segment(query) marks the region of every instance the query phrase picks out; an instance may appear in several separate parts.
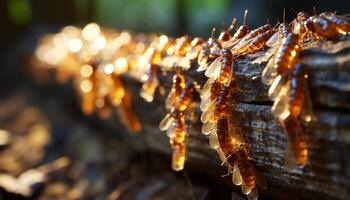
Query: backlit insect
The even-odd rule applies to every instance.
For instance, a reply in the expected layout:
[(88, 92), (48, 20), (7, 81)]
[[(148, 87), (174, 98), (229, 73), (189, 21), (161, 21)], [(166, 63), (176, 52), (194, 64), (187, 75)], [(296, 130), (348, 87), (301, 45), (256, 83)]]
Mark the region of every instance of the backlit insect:
[(258, 194), (257, 185), (262, 188), (266, 190), (266, 184), (257, 171), (249, 157), (249, 152), (248, 147), (241, 141), (243, 141), (238, 132), (239, 129), (231, 125), (229, 121), (227, 116), (223, 116), (217, 120), (216, 126), (210, 136), (210, 146), (218, 152), (220, 158), (223, 162), (228, 164), (229, 168), (229, 173), (232, 173), (232, 180), (235, 185), (241, 185), (242, 190), (244, 194), (246, 194), (249, 200), (255, 200), (258, 198)]
[(298, 13), (296, 18), (292, 21), (292, 30), (294, 34), (298, 34), (301, 38), (304, 38), (307, 34), (308, 31), (306, 27), (306, 21), (310, 18), (310, 14), (306, 12), (303, 11)]
[(246, 19), (248, 11), (249, 10), (245, 10), (243, 21), (243, 23), (237, 30), (233, 36), (227, 43), (222, 46), (225, 48), (230, 48), (230, 49), (236, 45), (239, 41), (249, 33), (251, 29), (244, 23), (246, 23)]
[(338, 36), (338, 31), (335, 24), (325, 18), (318, 16), (313, 16), (309, 18), (306, 20), (305, 25), (308, 31), (312, 33), (316, 38), (316, 39), (320, 38), (331, 39), (336, 39)]
[(198, 59), (198, 57), (202, 48), (202, 44), (203, 45), (205, 41), (201, 38), (199, 37), (194, 38), (191, 42), (191, 46), (190, 50), (186, 53), (186, 57), (189, 61), (190, 62), (191, 62)]
[[(255, 40), (254, 43), (252, 41), (257, 37), (260, 35), (264, 34), (269, 34), (269, 31), (271, 31), (272, 27), (269, 23), (251, 31), (238, 42), (232, 49), (232, 51), (235, 56), (239, 56), (245, 54), (251, 46), (260, 40), (260, 38)], [(265, 42), (269, 39), (268, 37)], [(260, 37), (262, 37), (261, 35)], [(265, 38), (264, 36), (263, 38)]]
[(198, 67), (197, 71), (203, 71), (207, 69), (208, 65), (218, 57), (220, 53), (221, 45), (219, 41), (215, 39), (214, 38), (215, 28), (213, 28), (212, 31), (211, 36), (206, 43), (203, 44), (202, 49), (199, 54), (198, 59), (199, 69)]
[(269, 91), (269, 95), (276, 98), (274, 103), (272, 107), (272, 111), (275, 116), (282, 120), (283, 120), (290, 116), (296, 119), (300, 117), (303, 121), (310, 122), (313, 117), (311, 102), (307, 85), (307, 80), (308, 76), (305, 67), (299, 63), (295, 65), (295, 66), (293, 71), (291, 75), (291, 79), (285, 82), (280, 80), (281, 76), (275, 79), (275, 83), (270, 87), (276, 89), (273, 91)]
[(191, 38), (188, 36), (184, 36), (179, 38), (178, 37), (175, 41), (175, 44), (170, 48), (172, 48), (171, 52), (173, 52), (173, 53), (163, 58), (162, 62), (162, 66), (165, 67), (170, 68), (174, 66), (178, 66), (184, 68), (184, 69), (188, 69), (190, 66), (190, 64), (189, 59), (186, 58), (186, 54), (191, 50)]
[(180, 98), (182, 91), (186, 89), (186, 82), (185, 77), (178, 71), (180, 70), (176, 70), (174, 77), (173, 75), (172, 87), (168, 95), (165, 103), (166, 109), (170, 110), (173, 106), (174, 107), (177, 102)]
[(234, 60), (233, 59), (233, 55), (229, 49), (223, 49), (222, 48), (220, 57), (210, 64), (205, 73), (206, 76), (210, 78), (214, 78), (214, 80), (218, 80), (219, 83), (222, 84), (228, 85), (231, 81), (233, 73), (233, 69), (235, 66)]
[(250, 45), (248, 45), (245, 53), (247, 54), (256, 52), (257, 51), (263, 48), (268, 40), (269, 40), (272, 35), (273, 35), (274, 31), (273, 29), (269, 29), (271, 30), (267, 30), (267, 31), (260, 34), (253, 39), (251, 40)]
[(186, 136), (187, 138), (186, 123), (185, 115), (184, 111), (181, 111), (175, 108), (173, 108), (163, 119), (160, 123), (159, 128), (163, 131), (167, 131), (167, 134), (169, 138), (173, 151), (172, 164), (172, 169), (176, 171), (181, 171), (184, 167), (186, 156)]
[[(275, 58), (277, 54), (276, 53), (276, 52), (280, 46), (282, 39), (286, 37), (288, 33), (291, 33), (291, 30), (288, 24), (286, 23), (281, 23), (278, 27), (278, 31), (276, 32), (267, 40), (265, 44), (265, 45), (270, 48), (262, 55), (253, 61), (252, 63), (255, 63), (260, 64), (264, 62), (268, 61), (272, 62), (269, 65), (269, 66), (273, 64), (275, 60), (271, 59), (271, 57)], [(271, 79), (269, 76), (265, 77), (265, 74), (269, 75), (274, 72), (272, 72), (266, 71), (268, 69), (272, 70), (269, 68), (265, 68), (265, 70), (262, 75), (262, 80), (265, 84), (266, 78)]]
[(338, 33), (341, 34), (345, 35), (349, 33), (350, 31), (350, 19), (347, 17), (337, 15), (333, 13), (328, 12), (320, 14), (320, 17), (324, 18), (328, 20), (335, 25), (335, 27)]
[(258, 190), (257, 188), (258, 186), (263, 189), (266, 189), (267, 185), (263, 178), (259, 174), (249, 156), (249, 148), (244, 144), (240, 144), (237, 150), (237, 165), (235, 170), (240, 171), (238, 172), (233, 171), (234, 175), (236, 174), (238, 180), (240, 180), (238, 173), (240, 173), (242, 181), (241, 186), (242, 192), (247, 195), (248, 199), (250, 200), (254, 200), (258, 199)]
[(159, 84), (158, 77), (158, 68), (162, 58), (161, 51), (155, 49), (151, 47), (149, 47), (143, 56), (143, 59), (145, 59), (144, 63), (148, 68), (147, 79), (145, 83), (143, 85), (140, 92), (140, 96), (146, 100), (148, 102), (149, 102), (153, 101), (154, 95), (155, 92)]
[(201, 121), (203, 122), (202, 131), (203, 134), (208, 135), (215, 131), (216, 122), (220, 118), (229, 115), (230, 111), (229, 106), (228, 106), (231, 101), (231, 87), (229, 86), (223, 85), (216, 81), (210, 78), (205, 85), (202, 90), (201, 97), (201, 101), (200, 108), (203, 112), (201, 116)]
[[(295, 118), (291, 116), (290, 116), (280, 122), (285, 130), (288, 140), (288, 145), (286, 148), (285, 165), (287, 169), (292, 170), (296, 168), (294, 167), (303, 167), (306, 165), (308, 157), (308, 153), (307, 146), (304, 136), (302, 128), (300, 122)], [(292, 158), (294, 159), (289, 159)]]
[(219, 35), (218, 40), (222, 43), (229, 41), (232, 37), (232, 33), (231, 33), (234, 28), (235, 28), (237, 21), (236, 19), (233, 19), (230, 26), (229, 25), (228, 29), (225, 29), (224, 25), (222, 26), (221, 31)]
[(164, 55), (167, 55), (167, 51), (172, 45), (172, 39), (164, 35), (159, 36), (161, 37), (157, 37), (156, 41), (150, 44), (150, 46), (141, 56), (139, 60), (140, 62), (141, 67), (146, 68), (148, 69), (147, 74), (147, 79), (143, 85), (140, 92), (140, 96), (146, 100), (148, 102), (149, 102), (153, 101), (154, 95), (155, 92), (159, 84), (158, 75), (158, 71), (159, 65), (161, 65)]
[(169, 110), (168, 112), (161, 122), (159, 126), (160, 130), (164, 131), (166, 130), (172, 146), (173, 152), (172, 167), (176, 172), (183, 169), (186, 156), (186, 139), (187, 135), (186, 126), (186, 118), (190, 112), (192, 108), (193, 104), (193, 88), (192, 84), (188, 80), (186, 83), (185, 77), (177, 70), (173, 78), (173, 83), (172, 88), (170, 92), (166, 101), (166, 109)]
[(350, 26), (349, 19), (345, 17), (333, 14), (328, 12), (317, 15), (311, 16), (305, 12), (299, 12), (296, 19), (293, 22), (293, 32), (300, 35), (301, 38), (304, 38), (309, 33), (314, 36), (316, 40), (321, 38), (330, 39), (336, 39), (340, 35), (344, 35), (348, 34), (350, 30)]
[[(278, 28), (276, 32), (267, 40), (265, 44), (265, 45), (270, 48), (261, 56), (253, 61), (252, 63), (255, 63), (260, 64), (264, 62), (268, 61), (272, 62), (270, 64), (271, 66), (274, 62), (273, 59), (269, 59), (274, 55), (275, 58), (277, 54), (276, 52), (278, 48), (279, 48), (282, 41), (282, 39), (286, 37), (288, 33), (291, 33), (292, 31), (290, 27), (285, 21), (285, 9), (283, 12), (283, 21), (282, 23), (278, 25)], [(270, 75), (274, 75), (273, 72), (266, 72), (266, 70), (271, 68), (265, 68), (265, 72), (264, 70), (262, 76), (262, 81), (265, 83), (266, 78), (270, 78), (269, 76), (265, 77), (265, 74)]]
[(294, 66), (298, 61), (298, 56), (299, 52), (301, 49), (300, 43), (300, 39), (299, 35), (289, 32), (288, 34), (286, 30), (286, 34), (282, 35), (283, 31), (281, 34), (281, 41), (274, 53), (274, 56), (270, 59), (265, 68), (262, 74), (262, 80), (264, 84), (270, 85), (273, 81), (276, 76), (279, 75), (283, 76), (287, 74), (288, 75), (292, 71)]

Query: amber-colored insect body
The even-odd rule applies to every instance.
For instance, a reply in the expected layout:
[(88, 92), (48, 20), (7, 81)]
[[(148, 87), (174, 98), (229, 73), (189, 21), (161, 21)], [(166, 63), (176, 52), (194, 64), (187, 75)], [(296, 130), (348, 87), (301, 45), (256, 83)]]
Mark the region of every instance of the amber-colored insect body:
[(158, 77), (158, 65), (154, 64), (150, 64), (150, 69), (149, 69), (146, 82), (143, 84), (140, 92), (140, 96), (146, 100), (148, 102), (152, 102), (154, 97), (154, 94), (159, 84)]
[(230, 88), (231, 87), (223, 85), (225, 86), (222, 86), (220, 92), (219, 96), (217, 96), (215, 103), (214, 117), (217, 119), (218, 118), (225, 115), (227, 113), (228, 103), (230, 99)]
[(294, 34), (298, 34), (301, 38), (304, 38), (306, 36), (307, 32), (306, 24), (305, 24), (308, 19), (310, 18), (310, 14), (306, 12), (299, 12), (297, 15), (296, 19), (293, 20), (292, 25), (292, 29)]
[[(231, 90), (230, 86), (222, 85), (223, 84), (212, 82), (208, 88), (205, 89), (208, 91), (202, 91), (202, 97), (201, 108), (203, 112), (201, 118), (201, 119), (204, 124), (202, 128), (202, 133), (206, 134), (210, 133), (211, 128), (216, 122), (220, 117), (225, 116), (229, 113), (228, 105), (231, 99)], [(203, 94), (206, 93), (208, 94)]]
[(207, 69), (209, 63), (213, 61), (217, 56), (218, 55), (212, 53), (218, 51), (215, 49), (220, 49), (221, 47), (220, 43), (214, 38), (215, 28), (213, 28), (211, 34), (211, 35), (207, 42), (205, 42), (202, 46), (202, 48), (198, 56), (198, 60), (199, 68), (198, 67), (197, 71), (203, 71)]
[(253, 30), (254, 31), (249, 32), (246, 36), (241, 39), (239, 43), (232, 48), (233, 54), (236, 55), (241, 55), (246, 52), (249, 46), (249, 45), (253, 39), (259, 35), (268, 31), (273, 28), (272, 27), (270, 24), (269, 24), (267, 24), (265, 25)]
[[(277, 50), (281, 43), (282, 39), (286, 37), (288, 33), (291, 33), (291, 29), (289, 25), (285, 22), (285, 9), (283, 12), (283, 21), (282, 23), (278, 25), (278, 31), (274, 32), (274, 33), (265, 43), (266, 46), (271, 48), (269, 50), (265, 52), (266, 53), (252, 62), (255, 63), (260, 64), (263, 62), (270, 60), (270, 62), (273, 62), (274, 59), (269, 59), (274, 55), (275, 55)], [(265, 75), (267, 70), (271, 68), (267, 67), (266, 66), (265, 70), (262, 75), (262, 80), (265, 84), (266, 78), (270, 78), (268, 76), (266, 77)], [(271, 74), (269, 71), (268, 74)]]
[(233, 36), (228, 42), (223, 45), (224, 48), (230, 48), (230, 49), (236, 45), (239, 41), (249, 33), (251, 29), (244, 23), (246, 23), (246, 19), (248, 11), (249, 10), (245, 10), (243, 21), (243, 23), (237, 30)]
[(184, 76), (178, 71), (177, 70), (175, 74), (173, 77), (172, 87), (170, 92), (167, 97), (166, 102), (166, 109), (170, 110), (170, 109), (176, 105), (178, 100), (179, 100), (181, 93), (185, 90), (186, 86), (186, 81)]
[[(241, 185), (242, 190), (244, 194), (246, 194), (249, 200), (255, 200), (258, 198), (258, 194), (257, 185), (265, 189), (266, 185), (265, 181), (261, 178), (252, 162), (249, 157), (249, 150), (247, 146), (243, 143), (241, 138), (238, 137), (232, 125), (231, 127), (227, 115), (218, 119), (216, 127), (216, 133), (212, 133), (211, 138), (210, 136), (211, 147), (217, 150), (222, 160), (227, 163), (232, 174), (232, 179), (235, 185)], [(216, 139), (216, 142), (212, 141)], [(236, 136), (236, 138), (231, 136)]]
[[(286, 119), (282, 121), (281, 122), (281, 123), (285, 130), (287, 135), (288, 141), (288, 146), (286, 149), (286, 167), (289, 169), (294, 169), (296, 164), (299, 167), (304, 167), (307, 161), (308, 155), (307, 146), (302, 129), (302, 128), (299, 121), (295, 118), (291, 116)], [(289, 156), (290, 155), (295, 159), (290, 159)]]
[(233, 167), (236, 163), (237, 159), (237, 144), (231, 136), (230, 131), (229, 121), (226, 116), (217, 120), (217, 125), (216, 129), (217, 129), (216, 133), (211, 133), (213, 134), (217, 134), (218, 143), (220, 148), (221, 149), (217, 149), (221, 151), (225, 157), (225, 159), (229, 165)]
[(186, 53), (186, 58), (188, 58), (190, 62), (191, 62), (198, 59), (198, 57), (202, 48), (202, 44), (203, 45), (205, 41), (201, 38), (199, 37), (194, 38), (191, 42), (191, 46), (190, 50)]
[(291, 117), (296, 118), (298, 118), (300, 115), (305, 103), (305, 88), (306, 84), (305, 83), (307, 75), (306, 73), (305, 66), (304, 68), (302, 64), (297, 64), (294, 69), (292, 73), (292, 77), (290, 83), (290, 94), (289, 92), (290, 98), (289, 96), (290, 104), (290, 113)]
[(335, 24), (335, 28), (337, 29), (338, 33), (342, 34), (344, 35), (349, 33), (350, 31), (350, 20), (349, 18), (337, 15), (336, 15), (332, 13), (326, 12), (328, 13), (324, 13), (320, 14), (320, 17), (322, 17), (328, 20), (332, 23)]
[(284, 74), (290, 72), (293, 68), (297, 60), (298, 53), (300, 50), (299, 38), (297, 34), (290, 33), (284, 38), (283, 38), (280, 46), (277, 52), (275, 60), (275, 67), (278, 74)]
[(249, 149), (246, 144), (242, 144), (238, 147), (237, 154), (237, 166), (241, 175), (242, 179), (242, 181), (241, 188), (243, 193), (246, 194), (249, 200), (254, 200), (258, 199), (258, 191), (257, 186), (261, 187), (262, 189), (266, 189), (266, 184), (264, 180), (261, 178), (256, 169), (249, 156)]
[(172, 168), (176, 171), (182, 170), (184, 166), (186, 155), (186, 135), (187, 137), (186, 130), (185, 117), (183, 112), (176, 109), (172, 111), (172, 115), (173, 119), (172, 126), (171, 131), (168, 131), (168, 135), (170, 139), (170, 142), (172, 146), (173, 152), (172, 164)]
[(149, 70), (148, 69), (147, 79), (145, 83), (144, 83), (140, 92), (140, 96), (146, 100), (148, 102), (149, 102), (153, 101), (154, 95), (155, 92), (159, 84), (158, 77), (158, 68), (162, 61), (162, 53), (161, 51), (165, 49), (167, 44), (164, 44), (158, 48), (160, 48), (160, 50), (158, 50), (150, 46), (142, 56), (146, 63), (142, 63), (147, 66), (148, 66)]
[(225, 42), (231, 39), (232, 37), (231, 31), (235, 28), (236, 24), (236, 19), (233, 19), (230, 26), (229, 25), (228, 29), (224, 30), (226, 29), (223, 27), (220, 34), (218, 38), (221, 42)]
[(248, 45), (246, 52), (247, 53), (253, 53), (261, 49), (265, 46), (266, 43), (273, 34), (275, 32), (271, 29), (265, 32), (260, 34), (252, 40), (250, 45)]
[(268, 62), (262, 73), (262, 82), (267, 85), (270, 85), (275, 77), (277, 76), (276, 65), (276, 59), (281, 56), (278, 52), (279, 51), (280, 51), (282, 41), (288, 36), (288, 34), (292, 33), (290, 28), (288, 24), (284, 23), (281, 23), (278, 28), (278, 31), (273, 35), (271, 37), (266, 43), (266, 47), (267, 46), (271, 48), (262, 56), (253, 61), (253, 63), (257, 63), (260, 64), (263, 62), (268, 61)]
[(172, 88), (170, 92), (166, 101), (166, 109), (170, 111), (168, 113), (160, 123), (159, 128), (164, 131), (167, 130), (167, 134), (170, 140), (170, 145), (171, 143), (173, 151), (172, 164), (172, 168), (176, 171), (183, 170), (186, 157), (186, 139), (187, 135), (186, 128), (186, 113), (191, 109), (193, 101), (193, 88), (192, 83), (188, 82), (178, 69), (173, 77), (173, 81)]
[[(280, 76), (277, 77), (274, 84), (271, 86), (270, 90), (273, 89), (277, 91), (269, 91), (269, 95), (276, 96), (274, 104), (272, 107), (272, 111), (275, 116), (282, 120), (290, 116), (309, 122), (313, 119), (313, 115), (311, 102), (307, 85), (307, 79), (308, 77), (305, 69), (302, 64), (298, 63), (295, 66), (291, 75), (291, 79), (287, 81), (283, 81)], [(270, 94), (275, 93), (277, 94)]]
[(217, 79), (220, 84), (224, 84), (227, 85), (231, 82), (233, 71), (234, 66), (233, 55), (229, 49), (222, 49), (221, 52), (221, 56), (214, 61), (208, 68), (205, 73), (206, 76), (210, 78), (213, 77), (216, 81)]
[(164, 117), (159, 126), (160, 130), (166, 131), (170, 141), (173, 150), (172, 165), (173, 170), (178, 171), (182, 170), (184, 167), (184, 165), (186, 157), (186, 139), (187, 135), (186, 131), (185, 116), (184, 112), (179, 110), (175, 108), (174, 108)]
[(312, 32), (316, 37), (326, 38), (327, 39), (333, 39), (337, 38), (338, 34), (338, 31), (335, 24), (328, 20), (319, 16), (311, 16), (305, 23), (305, 25), (308, 31)]
[(191, 38), (188, 36), (185, 36), (178, 38), (175, 40), (175, 44), (171, 47), (171, 51), (166, 50), (166, 51), (171, 53), (170, 54), (168, 53), (168, 55), (162, 59), (162, 61), (161, 65), (165, 67), (170, 68), (176, 66), (181, 67), (185, 69), (187, 69), (190, 67), (190, 63), (186, 56), (186, 55), (191, 49)]

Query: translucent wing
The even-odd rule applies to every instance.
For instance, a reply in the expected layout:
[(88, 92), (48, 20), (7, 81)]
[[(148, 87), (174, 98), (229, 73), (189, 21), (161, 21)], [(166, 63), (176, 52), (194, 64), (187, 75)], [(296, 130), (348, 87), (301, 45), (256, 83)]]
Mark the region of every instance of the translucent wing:
[(205, 98), (202, 98), (200, 105), (200, 110), (203, 111), (207, 110), (209, 107), (211, 103), (212, 105), (212, 101), (210, 97), (211, 96), (205, 96)]
[(217, 76), (218, 70), (220, 73), (220, 65), (221, 63), (219, 58), (216, 59), (210, 64), (205, 73), (205, 76), (210, 77), (208, 78), (213, 77)]
[(211, 77), (212, 78), (209, 78), (203, 87), (200, 95), (201, 99), (203, 96), (207, 96), (209, 94), (210, 96), (210, 92), (212, 84), (213, 83), (215, 79)]
[(175, 135), (173, 124), (172, 122), (167, 130), (166, 135), (167, 133), (167, 135), (170, 139), (171, 141), (172, 139)]
[[(250, 38), (246, 37), (242, 39), (241, 39), (239, 43), (232, 48), (232, 51), (234, 55), (240, 55), (244, 53), (247, 49), (248, 48), (248, 44), (252, 41), (253, 38)], [(247, 36), (249, 36), (248, 34)]]
[(268, 91), (268, 95), (271, 100), (275, 100), (280, 92), (281, 92), (282, 89), (285, 85), (286, 84), (286, 80), (280, 75), (278, 75), (274, 80)]
[(275, 32), (265, 44), (266, 46), (270, 47), (274, 47), (278, 46), (280, 40), (279, 33), (277, 32)]
[(252, 189), (253, 188), (251, 188), (246, 185), (244, 181), (242, 181), (241, 188), (242, 192), (246, 195), (250, 193)]
[(204, 123), (201, 130), (203, 131), (201, 132), (205, 135), (207, 135), (211, 134), (216, 127), (215, 128), (215, 123), (213, 123), (209, 121), (208, 121)]
[(209, 144), (212, 149), (220, 149), (220, 147), (216, 131), (216, 127), (215, 129), (210, 135), (209, 140)]
[(215, 103), (214, 103), (210, 104), (210, 105), (207, 110), (202, 113), (201, 117), (201, 121), (204, 123), (207, 123), (205, 122), (209, 121), (213, 122), (214, 116)]
[(266, 85), (271, 85), (272, 82), (277, 75), (276, 67), (275, 63), (276, 55), (271, 58), (265, 67), (262, 73), (261, 78), (262, 82)]
[(225, 163), (227, 161), (226, 157), (220, 148), (218, 148), (216, 149), (218, 154), (221, 161)]
[(229, 132), (232, 137), (232, 139), (237, 146), (238, 144), (238, 146), (243, 143), (244, 140), (243, 139), (240, 133), (240, 131), (239, 127), (238, 127), (233, 124), (229, 122), (228, 124), (229, 128)]
[(175, 106), (176, 100), (175, 91), (173, 90), (171, 90), (167, 97), (165, 104), (167, 110), (170, 110), (173, 106), (174, 104)]
[(231, 49), (241, 40), (236, 38), (235, 39), (228, 41), (223, 45), (223, 48), (230, 48)]
[(291, 22), (292, 26), (292, 32), (295, 34), (299, 34), (300, 33), (301, 25), (295, 20), (294, 20)]
[(278, 119), (283, 120), (287, 118), (290, 114), (289, 106), (290, 108), (289, 100), (290, 82), (289, 80), (286, 85), (283, 87), (275, 100), (273, 105), (272, 107), (272, 111), (273, 115), (277, 117)]
[(154, 94), (158, 85), (159, 85), (158, 79), (157, 78), (153, 78), (153, 79), (152, 83), (148, 84), (149, 83), (144, 83), (142, 87), (140, 92), (140, 96), (148, 102), (152, 102), (154, 98)]
[(269, 48), (265, 53), (265, 54), (260, 56), (256, 59), (251, 62), (254, 64), (260, 64), (264, 62), (269, 61), (271, 58), (275, 53), (278, 48), (276, 47), (278, 47), (276, 44), (276, 46)]
[(166, 115), (161, 121), (159, 125), (159, 129), (162, 131), (168, 130), (171, 125), (173, 122), (173, 116), (172, 118), (170, 113), (167, 113)]
[(248, 200), (257, 200), (258, 198), (258, 190), (255, 186), (250, 192), (251, 193), (247, 194), (247, 196)]
[(232, 179), (234, 184), (237, 186), (241, 185), (242, 183), (242, 177), (238, 167), (237, 166), (236, 164), (233, 169)]

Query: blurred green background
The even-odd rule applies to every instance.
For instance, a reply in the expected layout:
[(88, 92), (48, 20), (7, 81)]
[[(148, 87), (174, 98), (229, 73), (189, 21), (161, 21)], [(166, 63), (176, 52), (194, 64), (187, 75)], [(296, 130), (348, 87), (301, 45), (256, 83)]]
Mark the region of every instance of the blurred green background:
[(20, 33), (34, 26), (42, 26), (61, 27), (68, 24), (83, 25), (89, 22), (94, 21), (103, 25), (119, 29), (129, 29), (136, 32), (161, 32), (175, 35), (186, 34), (207, 36), (213, 26), (220, 27), (222, 23), (229, 24), (233, 17), (237, 17), (241, 21), (244, 10), (249, 9), (247, 24), (255, 26), (263, 24), (268, 20), (274, 24), (277, 18), (281, 19), (283, 8), (286, 8), (287, 14), (287, 19), (292, 19), (295, 15), (291, 8), (297, 11), (304, 10), (311, 12), (314, 5), (317, 12), (329, 11), (333, 11), (337, 10), (339, 14), (349, 13), (350, 2), (346, 0), (313, 0), (295, 0), (291, 1), (287, 0), (184, 0), (49, 0), (1, 0), (0, 5), (0, 32), (11, 35)]

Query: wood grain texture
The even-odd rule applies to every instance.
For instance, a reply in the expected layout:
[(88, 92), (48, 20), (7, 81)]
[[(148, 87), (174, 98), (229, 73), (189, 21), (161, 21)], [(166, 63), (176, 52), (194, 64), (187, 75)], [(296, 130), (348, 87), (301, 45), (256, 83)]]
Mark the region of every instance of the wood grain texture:
[[(272, 103), (267, 96), (268, 87), (261, 83), (260, 76), (265, 64), (251, 64), (251, 61), (265, 53), (264, 51), (238, 59), (235, 74), (241, 92), (234, 95), (239, 104), (233, 106), (235, 119), (244, 132), (244, 136), (251, 149), (251, 156), (259, 170), (268, 182), (268, 189), (260, 192), (269, 197), (280, 199), (350, 199), (350, 158), (348, 154), (350, 150), (350, 53), (349, 40), (338, 43), (325, 43), (302, 52), (303, 62), (308, 68), (310, 76), (309, 83), (312, 99), (317, 120), (310, 124), (303, 125), (309, 151), (309, 160), (307, 166), (301, 170), (287, 171), (284, 167), (284, 155), (286, 144), (286, 136), (280, 125), (270, 112)], [(141, 134), (148, 150), (158, 152), (171, 156), (171, 150), (166, 134), (159, 131), (158, 124), (165, 114), (164, 105), (165, 95), (156, 94), (155, 101), (149, 104), (144, 101), (137, 95), (141, 84), (129, 77), (125, 77), (127, 86), (133, 89), (135, 105), (134, 109), (140, 118), (143, 125)], [(188, 157), (185, 168), (190, 168), (207, 174), (238, 190), (232, 183), (229, 178), (221, 178), (226, 172), (215, 151), (210, 149), (207, 137), (201, 134), (200, 130), (201, 126), (200, 119), (193, 123), (189, 126)], [(203, 74), (196, 72), (194, 64), (185, 76), (203, 85), (206, 80)], [(168, 93), (171, 83), (172, 73), (159, 72), (161, 84)], [(201, 112), (197, 108), (196, 112), (199, 117)], [(339, 46), (343, 48), (339, 52)]]

